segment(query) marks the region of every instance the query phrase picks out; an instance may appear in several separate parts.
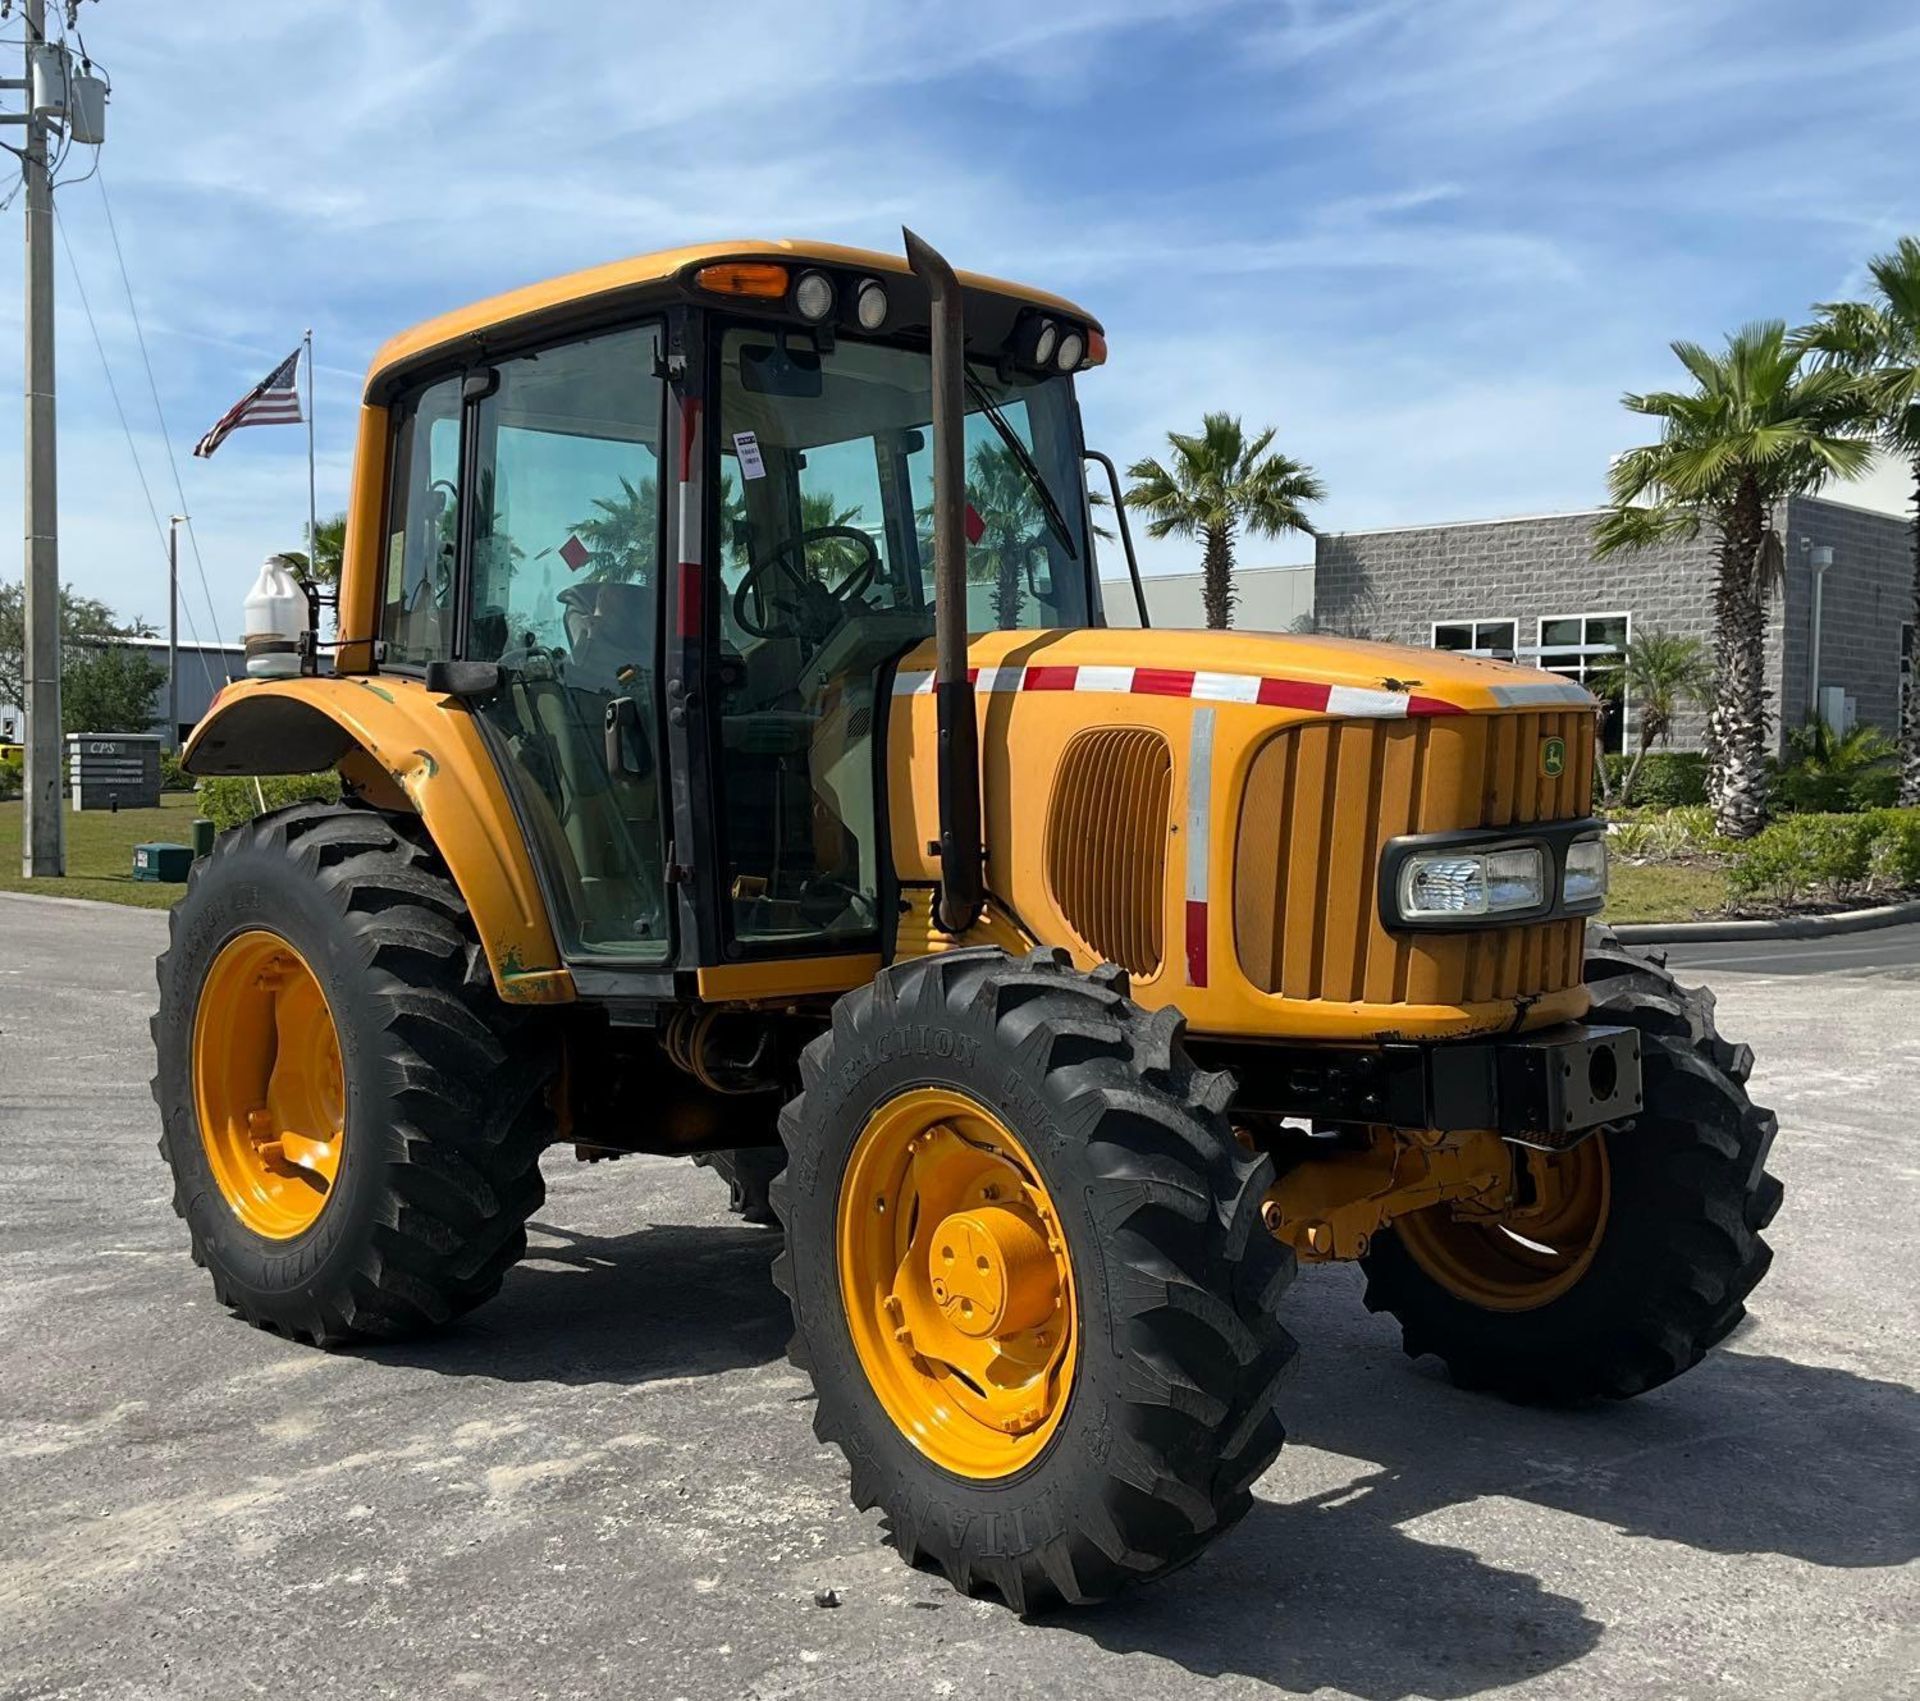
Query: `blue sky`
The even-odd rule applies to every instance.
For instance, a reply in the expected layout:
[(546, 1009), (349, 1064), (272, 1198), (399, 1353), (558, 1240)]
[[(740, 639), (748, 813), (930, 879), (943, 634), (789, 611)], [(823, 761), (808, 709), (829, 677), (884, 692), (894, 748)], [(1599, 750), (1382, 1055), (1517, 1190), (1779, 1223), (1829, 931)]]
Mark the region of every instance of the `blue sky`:
[[(1920, 13), (1903, 0), (1820, 7), (1769, 0), (1386, 0), (1245, 4), (1178, 0), (972, 0), (965, 8), (862, 0), (682, 5), (205, 0), (168, 7), (103, 0), (80, 23), (116, 86), (102, 164), (219, 617), (229, 632), (262, 555), (298, 542), (306, 511), (303, 432), (243, 431), (209, 463), (187, 458), (193, 440), (313, 325), (318, 349), (321, 510), (344, 505), (360, 374), (384, 336), (433, 312), (538, 276), (688, 239), (793, 233), (892, 248), (908, 220), (963, 264), (1061, 290), (1106, 320), (1113, 356), (1082, 388), (1089, 438), (1126, 462), (1217, 406), (1267, 425), (1330, 486), (1319, 521), (1334, 529), (1582, 507), (1597, 501), (1608, 456), (1641, 436), (1616, 399), (1675, 373), (1665, 346), (1858, 289), (1865, 257), (1920, 224)], [(164, 614), (164, 562), (63, 253), (59, 257), (63, 578), (150, 620)], [(175, 497), (95, 182), (72, 183), (56, 197), (162, 519)], [(0, 299), (0, 391), (19, 394), (20, 298), (15, 280)], [(0, 466), (19, 468), (19, 407), (0, 406)], [(0, 482), (0, 537), (20, 536), (18, 473)], [(1310, 543), (1249, 544), (1245, 562), (1308, 559)], [(1196, 566), (1190, 546), (1146, 545), (1150, 571)]]

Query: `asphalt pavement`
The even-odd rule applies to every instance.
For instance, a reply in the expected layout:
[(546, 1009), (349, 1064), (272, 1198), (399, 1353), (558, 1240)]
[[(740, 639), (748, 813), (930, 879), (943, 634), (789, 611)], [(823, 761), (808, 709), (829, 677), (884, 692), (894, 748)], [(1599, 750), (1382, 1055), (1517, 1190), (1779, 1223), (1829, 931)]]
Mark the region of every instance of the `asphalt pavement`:
[(1625, 1406), (1556, 1415), (1469, 1394), (1401, 1358), (1394, 1327), (1363, 1312), (1354, 1270), (1304, 1275), (1288, 1302), (1304, 1351), (1285, 1405), (1292, 1437), (1245, 1523), (1178, 1576), (1100, 1609), (1029, 1625), (904, 1566), (847, 1500), (842, 1462), (812, 1437), (809, 1387), (783, 1360), (783, 1303), (768, 1281), (773, 1235), (729, 1220), (714, 1176), (665, 1159), (582, 1166), (556, 1151), (531, 1255), (492, 1304), (436, 1340), (328, 1356), (244, 1327), (217, 1306), (171, 1212), (146, 1082), (158, 914), (0, 898), (0, 1697), (537, 1697), (1178, 1696), (1856, 1698), (1920, 1697), (1920, 1259), (1913, 1103), (1920, 1097), (1920, 998), (1886, 973), (1717, 975), (1724, 1026), (1756, 1047), (1755, 1091), (1783, 1116), (1774, 1167), (1788, 1185), (1773, 1271), (1732, 1343), (1682, 1381)]
[(1704, 973), (1708, 971), (1762, 974), (1871, 976), (1920, 981), (1920, 924), (1910, 923), (1863, 932), (1806, 939), (1756, 939), (1663, 946), (1671, 966)]

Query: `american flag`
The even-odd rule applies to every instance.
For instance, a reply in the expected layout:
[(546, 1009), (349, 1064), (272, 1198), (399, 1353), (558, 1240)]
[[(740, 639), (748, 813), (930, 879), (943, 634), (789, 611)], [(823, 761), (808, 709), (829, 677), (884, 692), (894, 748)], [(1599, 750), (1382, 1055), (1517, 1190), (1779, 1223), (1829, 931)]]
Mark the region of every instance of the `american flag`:
[(210, 457), (232, 431), (244, 426), (300, 423), (303, 419), (297, 385), (297, 373), (302, 350), (296, 348), (270, 375), (231, 408), (195, 446), (193, 455), (200, 458)]

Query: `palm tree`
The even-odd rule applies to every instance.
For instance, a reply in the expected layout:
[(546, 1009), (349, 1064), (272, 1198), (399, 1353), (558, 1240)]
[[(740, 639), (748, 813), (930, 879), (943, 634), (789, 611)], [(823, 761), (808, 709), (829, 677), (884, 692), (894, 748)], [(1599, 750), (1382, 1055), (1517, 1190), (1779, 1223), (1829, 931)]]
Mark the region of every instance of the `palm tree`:
[[(1819, 304), (1816, 324), (1797, 334), (1801, 345), (1863, 380), (1863, 401), (1872, 427), (1884, 449), (1907, 460), (1913, 477), (1915, 501), (1913, 615), (1908, 663), (1910, 679), (1920, 677), (1920, 629), (1920, 240), (1903, 236), (1892, 253), (1878, 256), (1868, 264), (1874, 287), (1869, 301)], [(1904, 806), (1920, 805), (1920, 687), (1909, 687), (1903, 700), (1899, 733), (1900, 765), (1899, 802)]]
[(967, 499), (980, 523), (980, 538), (968, 551), (969, 577), (991, 579), (996, 629), (1013, 630), (1019, 627), (1026, 567), (1041, 544), (1046, 520), (1030, 481), (1011, 451), (996, 442), (977, 445), (968, 471)]
[(575, 523), (573, 533), (591, 554), (584, 573), (588, 581), (625, 583), (649, 579), (658, 553), (658, 481), (645, 476), (637, 484), (622, 475), (618, 498), (594, 498), (592, 515)]
[(347, 516), (343, 511), (308, 527), (311, 554), (301, 551), (286, 551), (281, 554), (302, 575), (321, 585), (338, 585), (342, 569)]
[(1680, 708), (1711, 704), (1714, 672), (1705, 647), (1700, 638), (1648, 629), (1634, 638), (1620, 659), (1617, 671), (1619, 687), (1634, 710), (1635, 752), (1621, 782), (1621, 803), (1631, 803), (1634, 785), (1650, 751), (1656, 743), (1669, 743)]
[(1595, 529), (1596, 552), (1601, 556), (1712, 528), (1716, 538), (1714, 696), (1707, 733), (1708, 789), (1719, 832), (1731, 838), (1750, 838), (1765, 822), (1767, 794), (1766, 742), (1770, 716), (1764, 679), (1766, 598), (1784, 570), (1781, 540), (1773, 525), (1773, 504), (1816, 487), (1832, 476), (1855, 477), (1868, 465), (1872, 449), (1857, 433), (1858, 381), (1836, 366), (1806, 370), (1781, 321), (1753, 323), (1728, 338), (1720, 355), (1683, 340), (1670, 345), (1694, 382), (1693, 389), (1623, 396), (1626, 408), (1661, 421), (1661, 439), (1618, 456), (1609, 472), (1610, 510)]
[[(817, 538), (806, 544), (801, 565), (808, 577), (831, 589), (868, 560), (868, 553), (851, 539), (843, 536)], [(801, 491), (801, 534), (803, 538), (818, 531), (836, 528), (855, 528), (863, 513), (860, 505), (842, 508), (834, 493)]]
[(1150, 537), (1204, 538), (1204, 602), (1209, 628), (1229, 627), (1235, 598), (1232, 582), (1236, 533), (1272, 537), (1291, 531), (1314, 535), (1302, 505), (1324, 499), (1324, 485), (1310, 467), (1269, 449), (1276, 433), (1269, 427), (1248, 441), (1239, 418), (1222, 412), (1204, 414), (1201, 434), (1168, 433), (1172, 466), (1148, 456), (1131, 464), (1125, 502), (1147, 515)]
[(1889, 770), (1899, 752), (1896, 744), (1877, 728), (1863, 723), (1841, 734), (1823, 719), (1816, 716), (1788, 735), (1786, 757), (1780, 780), (1781, 791), (1790, 808), (1807, 812), (1858, 810), (1868, 805), (1873, 784)]

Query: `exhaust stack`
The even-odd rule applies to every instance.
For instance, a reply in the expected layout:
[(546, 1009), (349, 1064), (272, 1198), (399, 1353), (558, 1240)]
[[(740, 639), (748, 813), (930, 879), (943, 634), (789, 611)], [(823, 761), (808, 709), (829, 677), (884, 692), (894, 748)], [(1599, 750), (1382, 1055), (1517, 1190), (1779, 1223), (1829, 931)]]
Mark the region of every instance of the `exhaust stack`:
[(961, 289), (953, 268), (935, 249), (903, 226), (906, 255), (913, 273), (928, 287), (931, 309), (933, 503), (938, 781), (941, 881), (935, 916), (942, 930), (958, 934), (977, 920), (982, 904), (982, 847), (978, 736), (973, 687), (968, 675), (965, 552), (964, 381), (964, 328)]

